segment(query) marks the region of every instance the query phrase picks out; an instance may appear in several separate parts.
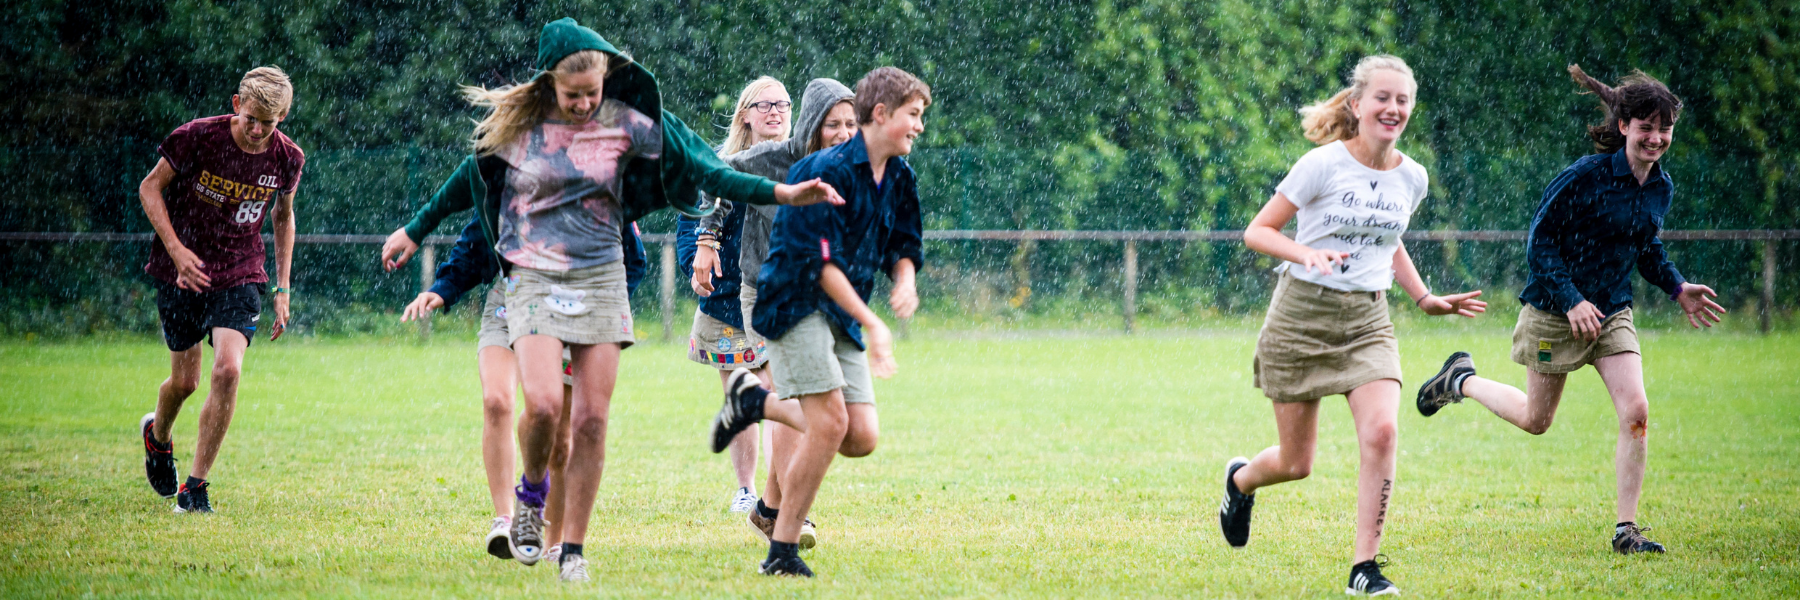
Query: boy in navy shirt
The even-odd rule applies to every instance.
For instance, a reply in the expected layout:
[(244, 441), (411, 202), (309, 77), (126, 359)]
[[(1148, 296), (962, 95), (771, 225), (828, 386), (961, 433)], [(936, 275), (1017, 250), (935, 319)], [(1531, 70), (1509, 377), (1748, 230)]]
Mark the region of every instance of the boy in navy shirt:
[(813, 576), (798, 554), (799, 532), (835, 453), (861, 457), (873, 451), (874, 440), (846, 440), (849, 406), (860, 405), (856, 413), (874, 418), (871, 375), (889, 378), (896, 372), (890, 329), (867, 305), (878, 273), (887, 273), (894, 283), (889, 305), (899, 318), (908, 318), (918, 306), (914, 275), (923, 264), (920, 213), (915, 174), (904, 158), (923, 129), (922, 113), (931, 104), (930, 87), (900, 68), (882, 67), (868, 73), (855, 87), (854, 107), (860, 132), (849, 141), (806, 157), (790, 169), (789, 181), (823, 180), (842, 193), (847, 202), (840, 206), (781, 207), (774, 222), (769, 256), (758, 275), (760, 295), (752, 314), (752, 327), (768, 340), (775, 387), (783, 398), (771, 401), (758, 378), (743, 368), (733, 372), (726, 388), (730, 391), (714, 425), (713, 452), (720, 452), (735, 434), (766, 417), (804, 434), (789, 463), (780, 466), (784, 492), (780, 508), (757, 507), (776, 521), (768, 555), (760, 570), (767, 575)]

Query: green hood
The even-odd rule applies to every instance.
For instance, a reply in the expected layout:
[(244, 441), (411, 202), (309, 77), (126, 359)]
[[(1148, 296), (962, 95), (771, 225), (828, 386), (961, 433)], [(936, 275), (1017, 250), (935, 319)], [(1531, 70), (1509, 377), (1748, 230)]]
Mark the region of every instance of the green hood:
[(597, 50), (612, 57), (602, 96), (617, 100), (652, 118), (660, 124), (662, 115), (659, 92), (655, 78), (647, 69), (621, 54), (619, 50), (590, 28), (581, 25), (573, 18), (565, 17), (545, 25), (540, 33), (536, 66), (540, 72), (549, 71), (564, 58), (583, 50)]

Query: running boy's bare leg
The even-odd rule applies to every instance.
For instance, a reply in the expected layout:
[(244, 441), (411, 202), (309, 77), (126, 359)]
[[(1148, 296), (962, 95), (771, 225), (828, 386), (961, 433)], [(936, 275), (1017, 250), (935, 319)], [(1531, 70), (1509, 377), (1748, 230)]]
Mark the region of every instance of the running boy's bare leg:
[(190, 475), (198, 479), (206, 479), (211, 466), (216, 459), (234, 412), (244, 354), (249, 342), (241, 332), (232, 329), (213, 328), (214, 360), (208, 398), (200, 413), (195, 456)]
[(203, 356), (200, 343), (185, 350), (171, 353), (171, 375), (160, 387), (152, 433), (155, 440), (163, 444), (170, 443), (172, 436), (172, 425), (175, 421), (185, 400), (197, 389)]
[(803, 396), (799, 401), (805, 413), (807, 429), (801, 437), (782, 478), (784, 485), (782, 502), (773, 537), (776, 542), (798, 543), (801, 526), (817, 494), (823, 478), (844, 439), (848, 418), (841, 389), (828, 392)]

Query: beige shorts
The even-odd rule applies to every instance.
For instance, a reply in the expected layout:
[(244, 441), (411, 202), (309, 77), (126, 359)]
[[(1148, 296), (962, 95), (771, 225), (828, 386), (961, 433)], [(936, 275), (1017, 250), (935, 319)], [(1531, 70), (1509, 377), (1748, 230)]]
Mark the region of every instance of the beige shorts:
[(745, 333), (749, 341), (753, 346), (761, 348), (766, 346), (767, 340), (755, 332), (752, 324), (753, 320), (753, 310), (757, 300), (757, 291), (753, 286), (740, 285), (739, 297)]
[(723, 370), (732, 370), (738, 368), (758, 369), (767, 361), (766, 346), (762, 343), (754, 343), (743, 329), (731, 326), (696, 309), (690, 335), (689, 360)]
[(565, 271), (548, 271), (516, 267), (505, 281), (508, 337), (511, 343), (526, 335), (549, 335), (567, 344), (598, 344), (617, 343), (623, 348), (636, 343), (623, 263), (619, 261), (595, 267)]
[(1327, 396), (1345, 394), (1364, 384), (1384, 379), (1402, 380), (1397, 342), (1383, 292), (1345, 292), (1303, 281), (1283, 272), (1276, 288), (1257, 343), (1253, 364), (1254, 384), (1275, 402), (1313, 401)]
[(1641, 353), (1631, 308), (1627, 307), (1601, 321), (1601, 333), (1595, 341), (1588, 341), (1577, 338), (1566, 316), (1540, 310), (1527, 304), (1522, 307), (1513, 336), (1512, 360), (1538, 373), (1551, 374), (1570, 373), (1602, 357), (1623, 353)]
[(842, 389), (846, 404), (874, 404), (874, 397), (871, 377), (866, 355), (844, 331), (827, 321), (822, 312), (814, 312), (793, 326), (779, 340), (770, 340), (768, 344), (775, 389), (781, 398), (792, 398)]
[[(478, 351), (489, 346), (496, 346), (511, 349), (506, 320), (504, 282), (498, 282), (491, 287), (486, 297), (478, 334)], [(570, 349), (565, 346), (563, 350), (563, 381), (565, 385), (573, 386)]]

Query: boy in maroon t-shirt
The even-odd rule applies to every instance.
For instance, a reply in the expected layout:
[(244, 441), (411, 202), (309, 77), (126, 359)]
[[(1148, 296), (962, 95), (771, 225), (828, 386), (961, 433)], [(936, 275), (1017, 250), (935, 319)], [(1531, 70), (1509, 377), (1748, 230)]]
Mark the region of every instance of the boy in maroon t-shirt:
[[(234, 114), (198, 119), (175, 129), (158, 148), (161, 159), (139, 187), (142, 204), (158, 238), (145, 269), (156, 281), (158, 310), (171, 359), (171, 376), (160, 387), (156, 410), (140, 419), (149, 484), (163, 498), (177, 497), (175, 512), (212, 512), (206, 479), (232, 417), (243, 355), (254, 334), (268, 277), (264, 270), (265, 251), (260, 231), (266, 216), (271, 220), (276, 244), (277, 282), (273, 289), (275, 314), (270, 340), (280, 337), (287, 323), (292, 250), (295, 233), (293, 202), (305, 158), (299, 147), (276, 129), (291, 104), (292, 86), (288, 76), (277, 67), (260, 67), (245, 74), (232, 101)], [(189, 477), (178, 489), (176, 467), (172, 452), (171, 427), (185, 400), (195, 391), (201, 371), (201, 339), (208, 339), (215, 350), (210, 392), (200, 414), (196, 452)]]

